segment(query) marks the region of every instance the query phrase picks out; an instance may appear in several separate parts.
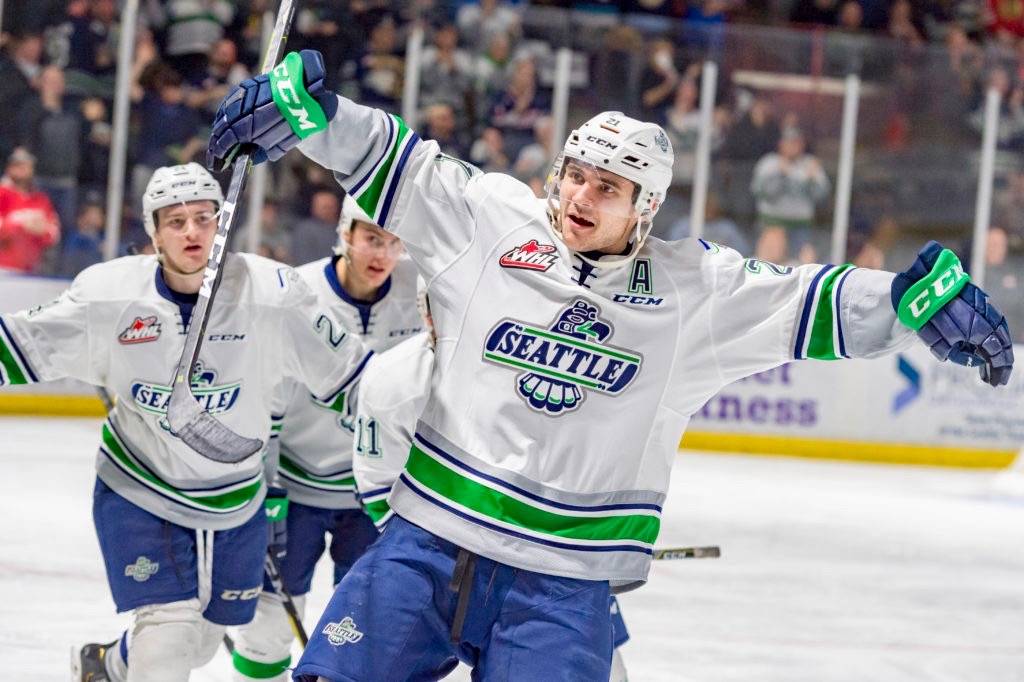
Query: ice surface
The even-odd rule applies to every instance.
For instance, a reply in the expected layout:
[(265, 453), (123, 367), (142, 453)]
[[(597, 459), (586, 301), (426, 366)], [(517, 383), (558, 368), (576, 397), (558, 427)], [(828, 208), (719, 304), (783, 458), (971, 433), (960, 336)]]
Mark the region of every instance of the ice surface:
[[(1024, 679), (1024, 499), (987, 472), (686, 453), (677, 458), (659, 546), (721, 544), (722, 559), (657, 561), (647, 586), (620, 599), (632, 639), (622, 651), (632, 680), (643, 682), (691, 680), (705, 682), (910, 682), (937, 681), (1019, 682)], [(74, 642), (113, 640), (127, 619), (114, 613), (91, 520), (91, 497), (99, 422), (93, 419), (0, 419), (0, 520), (0, 680), (67, 681), (69, 649)], [(222, 650), (212, 663), (192, 676), (199, 682), (229, 681), (231, 661)], [(310, 600), (310, 621), (329, 596), (329, 571), (320, 566)]]

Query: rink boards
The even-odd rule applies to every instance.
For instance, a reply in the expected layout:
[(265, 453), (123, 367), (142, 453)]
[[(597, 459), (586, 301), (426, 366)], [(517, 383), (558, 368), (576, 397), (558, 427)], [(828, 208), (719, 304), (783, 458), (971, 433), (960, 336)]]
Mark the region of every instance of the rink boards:
[[(1018, 370), (1007, 386), (994, 389), (980, 382), (977, 370), (935, 361), (926, 348), (919, 344), (904, 352), (878, 359), (831, 362), (805, 361), (791, 363), (732, 384), (711, 399), (693, 419), (681, 443), (682, 448), (896, 463), (991, 468), (1007, 467), (1024, 445), (1024, 380)], [(0, 414), (64, 416), (104, 416), (104, 407), (92, 388), (78, 382), (66, 381), (26, 387), (0, 388)], [(63, 280), (0, 276), (0, 312), (12, 312), (55, 298), (68, 283)], [(1017, 357), (1024, 357), (1024, 346), (1017, 346)]]

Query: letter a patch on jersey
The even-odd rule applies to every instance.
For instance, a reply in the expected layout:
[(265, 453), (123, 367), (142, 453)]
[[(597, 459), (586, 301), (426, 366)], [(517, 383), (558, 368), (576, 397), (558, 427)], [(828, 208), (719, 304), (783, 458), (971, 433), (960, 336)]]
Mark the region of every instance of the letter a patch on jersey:
[(548, 270), (558, 259), (555, 246), (548, 244), (542, 244), (534, 239), (526, 243), (515, 247), (504, 253), (499, 260), (499, 266), (507, 268), (525, 269), (544, 272)]
[(149, 316), (147, 317), (135, 317), (132, 323), (123, 331), (119, 334), (118, 339), (119, 343), (123, 345), (128, 345), (145, 343), (154, 341), (159, 338), (161, 331), (161, 324), (156, 316)]
[(488, 334), (483, 352), (484, 361), (524, 371), (516, 376), (516, 390), (530, 408), (551, 416), (559, 416), (575, 410), (581, 405), (588, 390), (615, 397), (623, 392), (639, 373), (643, 359), (641, 354), (606, 344), (613, 333), (612, 324), (600, 318), (599, 307), (579, 298), (560, 313), (552, 324), (546, 328), (507, 318), (499, 322)]

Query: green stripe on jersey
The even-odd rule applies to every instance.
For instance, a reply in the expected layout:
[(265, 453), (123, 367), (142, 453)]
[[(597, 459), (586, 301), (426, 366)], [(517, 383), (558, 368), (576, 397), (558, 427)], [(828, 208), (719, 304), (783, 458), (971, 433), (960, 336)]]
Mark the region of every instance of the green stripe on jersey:
[(3, 373), (8, 384), (15, 385), (30, 383), (17, 360), (13, 348), (9, 347), (7, 341), (5, 341), (4, 334), (0, 330), (0, 365), (3, 369)]
[(250, 502), (260, 490), (261, 482), (259, 475), (250, 483), (224, 493), (205, 495), (186, 494), (168, 483), (148, 472), (135, 461), (121, 444), (106, 422), (102, 428), (102, 441), (121, 468), (150, 487), (158, 490), (172, 498), (191, 506), (222, 513), (240, 509)]
[(835, 306), (835, 288), (841, 276), (855, 266), (846, 264), (834, 269), (823, 278), (820, 287), (820, 294), (813, 318), (806, 357), (811, 359), (828, 360), (835, 360), (841, 357), (837, 342), (837, 325), (840, 313)]
[(656, 515), (632, 514), (608, 516), (576, 515), (542, 509), (470, 479), (441, 464), (414, 444), (411, 450), (406, 470), (415, 480), (439, 495), (479, 514), (538, 533), (569, 539), (603, 541), (628, 540), (653, 544), (659, 532), (660, 520)]
[(386, 499), (382, 499), (369, 503), (364, 503), (363, 507), (365, 512), (375, 524), (377, 523), (390, 512), (390, 507)]
[(384, 162), (377, 171), (369, 184), (359, 195), (356, 199), (357, 204), (372, 218), (377, 219), (377, 208), (383, 196), (389, 174), (398, 157), (399, 151), (411, 132), (402, 119), (396, 116), (392, 116), (397, 128), (395, 140)]
[(326, 486), (335, 487), (341, 489), (352, 489), (355, 485), (355, 480), (354, 475), (350, 475), (343, 478), (329, 478), (317, 476), (310, 473), (305, 470), (298, 464), (283, 454), (281, 453), (279, 463), (280, 469), (292, 477), (317, 486)]

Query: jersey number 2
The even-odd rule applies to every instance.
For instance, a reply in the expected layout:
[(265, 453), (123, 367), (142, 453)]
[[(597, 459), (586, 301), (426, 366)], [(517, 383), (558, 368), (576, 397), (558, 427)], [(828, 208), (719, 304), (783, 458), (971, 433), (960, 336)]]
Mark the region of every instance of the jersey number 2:
[(335, 337), (335, 329), (334, 324), (330, 318), (323, 314), (320, 314), (315, 323), (315, 328), (326, 336), (326, 340), (332, 348), (337, 349), (344, 340), (346, 335), (343, 331)]

